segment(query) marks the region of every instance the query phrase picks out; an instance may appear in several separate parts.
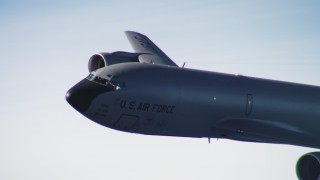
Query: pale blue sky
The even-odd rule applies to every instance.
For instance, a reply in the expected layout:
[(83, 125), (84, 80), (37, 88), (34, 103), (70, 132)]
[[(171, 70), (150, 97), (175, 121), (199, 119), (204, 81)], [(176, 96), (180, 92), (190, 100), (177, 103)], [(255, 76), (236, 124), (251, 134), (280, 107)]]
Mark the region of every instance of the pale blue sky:
[(1, 87), (0, 116), (0, 179), (229, 179), (295, 179), (295, 163), (300, 156), (315, 149), (283, 145), (259, 144), (239, 142), (227, 140), (213, 140), (209, 146), (206, 139), (176, 138), (138, 135), (116, 131), (101, 126), (85, 118), (68, 105), (64, 98), (66, 91), (88, 74), (87, 61), (92, 54), (103, 51), (110, 52), (119, 50), (132, 51), (123, 31), (132, 30), (140, 32), (148, 36), (179, 65), (187, 62), (186, 67), (191, 68), (283, 80), (316, 85), (320, 85), (320, 50), (320, 1), (279, 0), (211, 1), (112, 1), (0, 1), (0, 57), (1, 61), (0, 72), (4, 80)]

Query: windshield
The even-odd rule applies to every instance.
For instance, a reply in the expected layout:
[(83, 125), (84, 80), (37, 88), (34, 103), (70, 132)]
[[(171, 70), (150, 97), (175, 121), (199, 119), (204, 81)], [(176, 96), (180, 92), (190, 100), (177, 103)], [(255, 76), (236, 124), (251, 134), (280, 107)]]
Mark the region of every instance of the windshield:
[(107, 86), (107, 85), (109, 81), (109, 80), (98, 76), (92, 75), (94, 74), (89, 74), (87, 77), (87, 79), (93, 82), (97, 83), (101, 85)]
[[(124, 83), (122, 82), (117, 81), (113, 80), (100, 77), (93, 74), (89, 74), (86, 78), (87, 80), (88, 78), (88, 80), (101, 85), (105, 86), (109, 89), (114, 90), (119, 90), (125, 87)], [(108, 75), (108, 77), (113, 77), (110, 75)], [(117, 79), (116, 77), (115, 79)]]

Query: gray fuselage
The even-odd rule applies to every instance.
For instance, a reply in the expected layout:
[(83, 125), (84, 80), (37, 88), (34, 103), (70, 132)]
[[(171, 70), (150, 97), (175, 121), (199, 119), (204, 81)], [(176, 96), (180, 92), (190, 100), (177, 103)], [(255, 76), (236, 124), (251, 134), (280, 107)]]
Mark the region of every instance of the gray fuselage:
[[(104, 90), (103, 86), (85, 79), (71, 89), (67, 94), (69, 103), (85, 116), (98, 123), (111, 128), (129, 132), (154, 135), (193, 137), (204, 137), (225, 138), (245, 141), (290, 144), (311, 147), (320, 148), (320, 99), (320, 87), (306, 85), (219, 73), (160, 65), (139, 63), (122, 63), (105, 67), (92, 72), (92, 76), (96, 76), (109, 79), (111, 84), (120, 84), (112, 90)], [(87, 96), (82, 89), (83, 83), (92, 84), (92, 88), (86, 88), (85, 92), (92, 91), (94, 95)], [(77, 103), (87, 104), (81, 109), (77, 108)], [(87, 102), (78, 102), (80, 96)]]

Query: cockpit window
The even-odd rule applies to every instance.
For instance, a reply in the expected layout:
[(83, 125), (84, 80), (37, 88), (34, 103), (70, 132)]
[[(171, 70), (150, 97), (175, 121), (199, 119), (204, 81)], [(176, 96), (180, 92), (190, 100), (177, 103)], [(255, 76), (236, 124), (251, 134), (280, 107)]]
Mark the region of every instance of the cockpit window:
[[(119, 90), (125, 87), (125, 84), (124, 83), (117, 80), (113, 80), (108, 78), (108, 79), (97, 76), (94, 75), (94, 74), (90, 74), (85, 78), (88, 79), (90, 81), (94, 82), (107, 87), (108, 89), (113, 90)], [(117, 79), (116, 77), (115, 79)]]
[(107, 79), (96, 76), (94, 79), (94, 81), (102, 85), (105, 85), (106, 86), (109, 81), (108, 79), (107, 81)]
[(92, 81), (101, 85), (107, 86), (108, 82), (109, 82), (109, 80), (98, 76), (92, 75), (94, 74), (89, 74), (87, 77), (88, 80)]
[(89, 74), (86, 78), (91, 81), (92, 79), (93, 81), (94, 75), (93, 74)]

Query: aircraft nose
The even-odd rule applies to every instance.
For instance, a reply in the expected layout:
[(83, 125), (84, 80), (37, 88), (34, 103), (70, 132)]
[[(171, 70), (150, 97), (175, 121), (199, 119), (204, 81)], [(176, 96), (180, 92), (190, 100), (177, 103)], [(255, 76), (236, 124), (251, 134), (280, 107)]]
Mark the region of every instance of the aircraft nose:
[(68, 103), (74, 108), (78, 111), (82, 113), (86, 111), (89, 107), (94, 98), (100, 94), (104, 92), (102, 87), (101, 86), (86, 79), (84, 79), (70, 89), (66, 94), (65, 96)]

